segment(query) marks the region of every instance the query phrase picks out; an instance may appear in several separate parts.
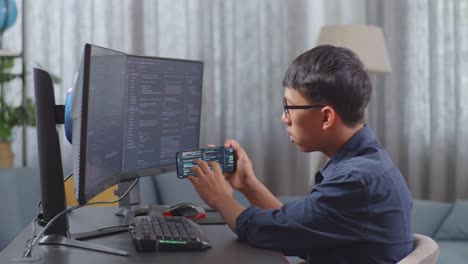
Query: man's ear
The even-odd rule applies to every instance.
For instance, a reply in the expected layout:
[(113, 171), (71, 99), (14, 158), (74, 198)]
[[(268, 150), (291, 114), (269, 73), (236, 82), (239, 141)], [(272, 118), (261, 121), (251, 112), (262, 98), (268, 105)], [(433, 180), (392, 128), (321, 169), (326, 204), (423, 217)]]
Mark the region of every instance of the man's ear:
[(322, 125), (322, 129), (330, 129), (335, 123), (337, 117), (336, 114), (337, 114), (335, 110), (332, 107), (328, 106), (324, 106), (321, 111), (323, 118)]

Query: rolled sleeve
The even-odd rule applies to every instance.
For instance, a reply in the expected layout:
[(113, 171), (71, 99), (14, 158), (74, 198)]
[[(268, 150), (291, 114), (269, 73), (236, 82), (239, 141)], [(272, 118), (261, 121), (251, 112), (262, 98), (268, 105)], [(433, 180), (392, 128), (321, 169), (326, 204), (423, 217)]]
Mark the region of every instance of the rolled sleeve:
[(236, 222), (236, 233), (238, 237), (238, 240), (243, 241), (245, 241), (247, 236), (247, 225), (248, 223), (256, 213), (260, 211), (260, 209), (256, 207), (252, 206), (245, 210), (237, 217)]
[(299, 255), (303, 253), (305, 248), (307, 248), (309, 243), (304, 234), (308, 233), (305, 227), (297, 223), (285, 214), (284, 210), (285, 208), (274, 210), (262, 210), (256, 207), (249, 207), (240, 214), (236, 220), (236, 231), (238, 238), (238, 240), (247, 242), (252, 247), (265, 249), (279, 251), (286, 255)]
[[(242, 212), (236, 220), (236, 232), (239, 240), (247, 242), (250, 246), (265, 249), (279, 251), (286, 255), (305, 255), (310, 252), (340, 245), (361, 239), (362, 227), (349, 210), (354, 211), (355, 203), (361, 206), (363, 195), (355, 194), (363, 191), (362, 185), (353, 180), (346, 182), (324, 184), (305, 197), (283, 205), (280, 209), (270, 210), (262, 210), (256, 207), (250, 207)], [(358, 201), (351, 199), (346, 195), (354, 192), (354, 197), (358, 197)], [(332, 192), (324, 191), (323, 188), (334, 189)], [(337, 199), (341, 205), (336, 206)]]

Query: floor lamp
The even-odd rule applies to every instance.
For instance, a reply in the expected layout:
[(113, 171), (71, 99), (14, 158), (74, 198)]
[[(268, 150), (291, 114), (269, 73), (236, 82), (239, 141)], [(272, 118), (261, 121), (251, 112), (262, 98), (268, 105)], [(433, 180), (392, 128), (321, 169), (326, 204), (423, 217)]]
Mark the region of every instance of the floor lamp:
[(382, 31), (379, 27), (367, 25), (344, 25), (325, 25), (321, 30), (318, 41), (318, 45), (328, 44), (330, 45), (349, 48), (355, 52), (364, 64), (366, 71), (370, 73), (389, 73), (392, 71)]
[[(369, 25), (345, 24), (340, 25), (327, 25), (322, 27), (318, 41), (318, 45), (330, 44), (330, 45), (349, 48), (356, 53), (363, 63), (366, 71), (369, 73), (371, 81), (375, 87), (377, 74), (386, 74), (391, 72), (392, 70), (382, 30), (378, 27)], [(369, 115), (368, 107), (366, 110), (365, 117), (368, 119)]]

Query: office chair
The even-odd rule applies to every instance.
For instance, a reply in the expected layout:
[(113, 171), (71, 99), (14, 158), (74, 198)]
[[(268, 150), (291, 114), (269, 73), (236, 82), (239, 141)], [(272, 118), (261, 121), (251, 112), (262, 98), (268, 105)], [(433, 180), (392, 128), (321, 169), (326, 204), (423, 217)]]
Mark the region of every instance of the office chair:
[(419, 234), (415, 234), (414, 250), (407, 256), (401, 260), (398, 264), (433, 264), (437, 263), (438, 258), (439, 254), (439, 248), (436, 242), (432, 238)]

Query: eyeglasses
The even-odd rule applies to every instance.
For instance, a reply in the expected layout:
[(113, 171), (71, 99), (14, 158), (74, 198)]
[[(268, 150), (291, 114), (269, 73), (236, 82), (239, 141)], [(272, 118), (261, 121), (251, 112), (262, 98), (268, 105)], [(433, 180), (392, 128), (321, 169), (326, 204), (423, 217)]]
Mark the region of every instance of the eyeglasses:
[(299, 105), (289, 106), (288, 107), (287, 102), (283, 97), (283, 102), (284, 112), (285, 116), (288, 116), (290, 114), (289, 110), (292, 109), (305, 109), (320, 108), (326, 106), (324, 105)]

